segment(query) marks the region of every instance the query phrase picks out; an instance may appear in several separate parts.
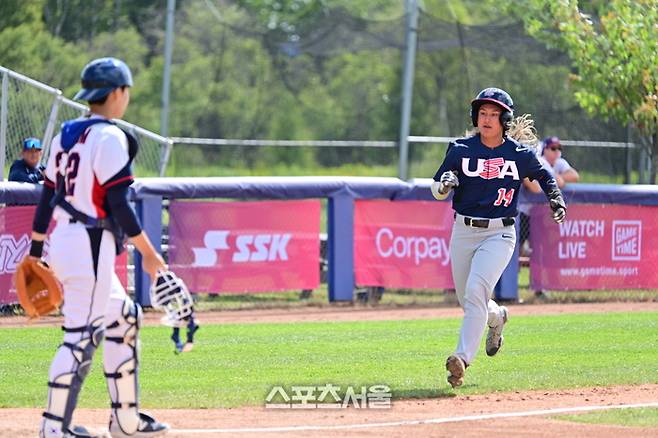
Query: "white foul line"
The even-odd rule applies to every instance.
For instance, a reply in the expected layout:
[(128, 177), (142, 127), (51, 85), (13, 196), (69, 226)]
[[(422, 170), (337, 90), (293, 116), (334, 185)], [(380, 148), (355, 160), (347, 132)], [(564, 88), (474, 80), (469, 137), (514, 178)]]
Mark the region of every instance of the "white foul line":
[(212, 433), (256, 433), (279, 432), (308, 431), (329, 430), (362, 429), (417, 425), (472, 421), (516, 417), (536, 416), (562, 414), (576, 412), (583, 412), (616, 409), (622, 409), (652, 407), (658, 407), (658, 402), (601, 406), (586, 406), (528, 411), (503, 413), (496, 413), (480, 415), (414, 420), (408, 420), (363, 424), (329, 425), (311, 425), (291, 426), (248, 428), (188, 429), (172, 429), (169, 433), (187, 433), (191, 434)]

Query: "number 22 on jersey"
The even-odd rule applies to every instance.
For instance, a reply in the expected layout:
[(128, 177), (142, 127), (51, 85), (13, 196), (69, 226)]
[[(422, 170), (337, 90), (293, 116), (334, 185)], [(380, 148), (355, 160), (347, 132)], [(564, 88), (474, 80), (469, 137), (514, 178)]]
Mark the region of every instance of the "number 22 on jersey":
[(498, 195), (497, 199), (493, 203), (494, 206), (499, 206), (504, 203), (504, 207), (508, 207), (512, 202), (515, 190), (513, 189), (508, 190), (504, 188), (498, 188)]
[[(69, 154), (60, 151), (56, 156), (56, 168), (58, 169), (57, 180), (57, 185), (59, 188), (59, 184), (65, 184), (65, 194), (68, 196), (73, 196), (75, 187), (75, 180), (78, 174), (78, 170), (80, 161), (80, 157), (78, 153), (74, 152)], [(62, 172), (60, 165), (66, 166)], [(66, 163), (62, 162), (66, 159)]]

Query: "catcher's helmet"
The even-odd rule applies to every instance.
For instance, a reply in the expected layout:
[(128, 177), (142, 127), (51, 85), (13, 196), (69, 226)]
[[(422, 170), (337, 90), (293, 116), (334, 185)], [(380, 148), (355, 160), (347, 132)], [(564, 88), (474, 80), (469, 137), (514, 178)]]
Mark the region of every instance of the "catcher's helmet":
[(477, 127), (478, 118), (478, 114), (480, 106), (486, 103), (491, 103), (498, 106), (502, 109), (500, 121), (505, 131), (513, 118), (514, 105), (511, 96), (505, 91), (501, 89), (491, 87), (481, 91), (471, 103), (471, 117), (473, 126)]
[(84, 67), (81, 74), (81, 80), (82, 88), (74, 97), (76, 100), (97, 101), (108, 95), (113, 89), (123, 86), (133, 86), (131, 70), (123, 61), (115, 58), (107, 57), (93, 60)]

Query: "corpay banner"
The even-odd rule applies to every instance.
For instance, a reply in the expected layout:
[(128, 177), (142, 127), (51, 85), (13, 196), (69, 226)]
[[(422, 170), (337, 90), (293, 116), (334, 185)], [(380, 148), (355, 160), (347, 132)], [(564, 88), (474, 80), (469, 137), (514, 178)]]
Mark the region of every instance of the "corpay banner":
[(449, 243), (454, 220), (450, 202), (417, 201), (356, 200), (355, 205), (354, 232), (355, 276), (357, 285), (368, 286), (379, 286), (403, 288), (454, 288), (449, 257)]
[(320, 222), (320, 200), (301, 200), (297, 201), (218, 202), (196, 202), (172, 201), (170, 205), (170, 241), (169, 264), (193, 292), (259, 292), (318, 288), (320, 280), (319, 271), (320, 244), (319, 240)]

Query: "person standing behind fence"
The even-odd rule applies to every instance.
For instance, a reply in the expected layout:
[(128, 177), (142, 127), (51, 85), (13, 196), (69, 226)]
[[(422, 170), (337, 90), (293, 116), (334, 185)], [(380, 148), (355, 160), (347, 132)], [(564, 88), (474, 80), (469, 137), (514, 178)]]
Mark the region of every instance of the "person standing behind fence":
[(46, 169), (44, 185), (33, 223), (32, 242), (28, 257), (41, 257), (48, 226), (52, 215), (57, 223), (50, 237), (49, 262), (63, 286), (64, 341), (59, 347), (49, 369), (47, 405), (38, 434), (43, 438), (91, 437), (85, 428), (70, 425), (79, 394), (98, 346), (104, 339), (103, 366), (111, 401), (109, 430), (113, 438), (136, 436), (153, 437), (165, 434), (170, 427), (139, 411), (139, 333), (142, 320), (142, 308), (127, 295), (114, 271), (116, 255), (123, 249), (122, 229), (142, 256), (144, 270), (153, 278), (159, 270), (167, 270), (163, 259), (154, 249), (127, 200), (128, 188), (133, 182), (131, 164), (137, 152), (137, 142), (131, 135), (121, 130), (112, 120), (122, 118), (129, 104), (132, 74), (124, 62), (114, 58), (99, 58), (86, 65), (81, 74), (82, 88), (74, 97), (89, 102), (90, 114), (64, 123), (61, 132), (53, 139)]
[[(578, 182), (581, 179), (579, 174), (562, 155), (562, 146), (559, 138), (555, 136), (547, 137), (541, 142), (539, 150), (540, 162), (548, 167), (553, 173), (559, 188), (561, 189), (568, 183)], [(530, 206), (526, 204), (521, 210), (520, 219), (520, 239), (519, 241), (521, 254), (527, 256), (531, 253), (531, 248), (529, 242), (530, 234), (529, 211)], [(523, 189), (527, 189), (530, 193), (541, 193), (541, 186), (535, 181), (526, 180), (524, 180)]]
[(40, 140), (36, 138), (26, 138), (23, 142), (23, 148), (21, 153), (22, 158), (15, 160), (11, 165), (8, 179), (9, 181), (33, 183), (36, 184), (43, 180), (43, 167), (40, 163), (42, 152), (42, 145)]
[(444, 160), (434, 176), (431, 191), (436, 199), (443, 200), (454, 189), (453, 206), (455, 216), (450, 245), (451, 268), (457, 296), (464, 313), (456, 351), (447, 358), (448, 383), (454, 388), (463, 384), (466, 368), (473, 363), (486, 327), (490, 327), (486, 341), (486, 354), (493, 357), (503, 345), (503, 328), (509, 317), (508, 309), (495, 303), (491, 298), (495, 286), (512, 256), (516, 241), (515, 222), (519, 189), (524, 178), (537, 180), (548, 198), (554, 221), (561, 224), (566, 217), (566, 206), (554, 177), (540, 162), (533, 148), (522, 143), (529, 140), (536, 142), (532, 120), (527, 115), (513, 119), (514, 104), (510, 95), (500, 88), (488, 88), (481, 91), (471, 103), (471, 120), (475, 129), (469, 137), (455, 140), (449, 144)]
[(580, 181), (580, 175), (570, 164), (567, 160), (562, 157), (562, 146), (559, 138), (555, 136), (544, 138), (541, 145), (541, 156), (548, 164), (552, 169), (559, 187), (561, 188), (567, 183), (572, 183)]

